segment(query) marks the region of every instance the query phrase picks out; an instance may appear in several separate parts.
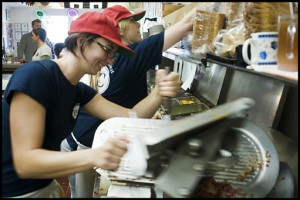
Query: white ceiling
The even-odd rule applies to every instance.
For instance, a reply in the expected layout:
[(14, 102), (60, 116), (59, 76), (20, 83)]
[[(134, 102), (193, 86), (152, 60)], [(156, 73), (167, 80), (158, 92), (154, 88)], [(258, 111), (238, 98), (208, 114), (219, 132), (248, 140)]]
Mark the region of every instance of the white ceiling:
[(15, 7), (26, 7), (25, 3), (23, 4), (20, 2), (4, 2), (2, 3), (8, 7), (14, 8)]
[(3, 5), (6, 5), (7, 7), (14, 8), (31, 7), (36, 8), (64, 8), (63, 3), (64, 2), (58, 3), (60, 2), (49, 2), (49, 4), (47, 6), (43, 5), (39, 2), (35, 2), (33, 6), (29, 6), (25, 4), (25, 1), (24, 3), (18, 2), (3, 2)]

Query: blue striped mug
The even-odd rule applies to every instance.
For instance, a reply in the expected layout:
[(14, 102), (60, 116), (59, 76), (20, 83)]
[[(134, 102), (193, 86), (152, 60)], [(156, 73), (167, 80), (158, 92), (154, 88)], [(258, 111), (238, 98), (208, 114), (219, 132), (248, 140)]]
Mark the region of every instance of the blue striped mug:
[[(242, 50), (242, 55), (245, 62), (250, 65), (277, 65), (277, 61), (278, 41), (278, 32), (257, 32), (251, 34), (251, 38), (249, 38), (244, 42)], [(248, 52), (248, 48), (250, 45), (250, 57), (249, 59)]]

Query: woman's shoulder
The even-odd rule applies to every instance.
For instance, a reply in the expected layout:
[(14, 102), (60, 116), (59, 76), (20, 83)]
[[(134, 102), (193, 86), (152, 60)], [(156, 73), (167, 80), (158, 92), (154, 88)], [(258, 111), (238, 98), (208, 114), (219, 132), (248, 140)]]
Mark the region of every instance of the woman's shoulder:
[(23, 71), (32, 71), (30, 70), (36, 71), (40, 71), (44, 69), (45, 68), (51, 69), (50, 68), (56, 69), (58, 68), (57, 64), (52, 60), (50, 59), (46, 59), (44, 60), (31, 61), (26, 63), (24, 63), (20, 68), (19, 66), (18, 70)]
[(27, 85), (33, 84), (39, 82), (39, 83), (43, 82), (44, 79), (50, 80), (56, 72), (55, 71), (55, 62), (54, 62), (50, 60), (43, 60), (39, 61), (34, 61), (28, 62), (24, 64), (14, 72), (12, 77), (15, 83), (23, 83), (23, 87), (24, 86), (26, 82)]
[(51, 51), (51, 49), (47, 43), (45, 42), (40, 48), (46, 49), (50, 49)]

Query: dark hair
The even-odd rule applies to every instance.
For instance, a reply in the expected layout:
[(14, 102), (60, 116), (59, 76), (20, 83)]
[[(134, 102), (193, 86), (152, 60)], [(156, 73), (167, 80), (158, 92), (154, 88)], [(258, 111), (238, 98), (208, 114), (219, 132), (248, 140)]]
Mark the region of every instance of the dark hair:
[(62, 50), (65, 46), (64, 43), (56, 43), (54, 46), (54, 52), (56, 56), (56, 58), (59, 58), (59, 56)]
[(82, 54), (82, 46), (85, 42), (92, 43), (95, 38), (99, 38), (99, 35), (95, 34), (85, 33), (71, 33), (65, 40), (65, 45), (66, 49), (70, 51), (77, 57), (76, 52), (75, 54), (75, 49), (77, 46), (77, 38), (82, 38), (80, 49), (80, 50)]
[(31, 22), (32, 27), (33, 27), (35, 23), (41, 23), (43, 22), (39, 19), (36, 19)]
[(44, 43), (47, 35), (45, 29), (41, 28), (36, 28), (38, 29), (33, 29), (34, 34), (38, 36), (39, 36), (40, 40), (41, 39)]

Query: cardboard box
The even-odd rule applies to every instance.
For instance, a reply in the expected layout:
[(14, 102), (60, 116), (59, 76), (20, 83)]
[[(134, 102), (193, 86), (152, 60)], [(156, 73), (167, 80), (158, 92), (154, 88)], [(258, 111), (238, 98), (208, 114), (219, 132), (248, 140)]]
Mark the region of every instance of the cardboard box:
[(181, 4), (164, 4), (163, 8), (163, 12), (162, 16), (164, 17), (181, 8), (185, 6)]
[(197, 11), (196, 10), (198, 3), (190, 3), (190, 4), (183, 7), (179, 9), (164, 17), (163, 18), (163, 19), (165, 23), (165, 28), (167, 28), (172, 25), (174, 24), (183, 18), (186, 14), (194, 9), (196, 9), (193, 11)]

